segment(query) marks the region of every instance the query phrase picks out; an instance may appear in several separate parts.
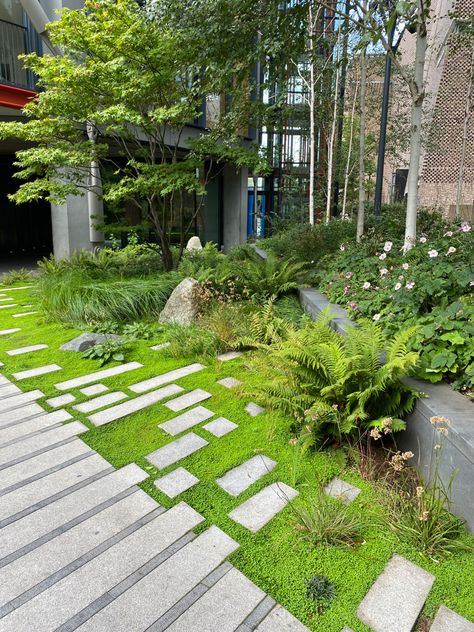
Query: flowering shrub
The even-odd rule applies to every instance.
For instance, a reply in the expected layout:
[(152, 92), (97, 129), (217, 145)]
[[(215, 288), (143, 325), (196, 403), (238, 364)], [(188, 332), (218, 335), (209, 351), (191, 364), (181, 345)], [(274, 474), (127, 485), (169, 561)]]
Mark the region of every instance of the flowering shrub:
[(474, 264), (474, 231), (468, 223), (445, 225), (444, 232), (433, 235), (421, 235), (416, 245), (404, 256), (401, 251), (402, 239), (385, 240), (367, 239), (363, 244), (349, 245), (325, 262), (326, 271), (322, 279), (321, 288), (331, 301), (346, 306), (352, 318), (368, 317), (379, 322), (387, 333), (391, 334), (412, 324), (422, 325), (412, 342), (412, 348), (421, 353), (420, 376), (434, 382), (447, 378), (458, 388), (474, 386), (474, 329), (473, 320)]

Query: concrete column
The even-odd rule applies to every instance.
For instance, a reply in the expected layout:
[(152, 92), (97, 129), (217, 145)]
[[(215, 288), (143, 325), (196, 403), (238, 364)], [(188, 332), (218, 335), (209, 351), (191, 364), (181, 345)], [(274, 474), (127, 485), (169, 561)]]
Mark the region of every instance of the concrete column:
[(87, 195), (81, 196), (76, 196), (70, 195), (64, 204), (58, 205), (51, 205), (52, 226), (53, 240), (53, 251), (56, 258), (67, 258), (77, 251), (84, 250), (92, 250), (99, 244), (91, 242), (91, 225), (89, 208)]
[(224, 169), (223, 174), (223, 245), (226, 252), (236, 245), (247, 242), (247, 230), (248, 168), (243, 168), (237, 172), (235, 165), (227, 164)]

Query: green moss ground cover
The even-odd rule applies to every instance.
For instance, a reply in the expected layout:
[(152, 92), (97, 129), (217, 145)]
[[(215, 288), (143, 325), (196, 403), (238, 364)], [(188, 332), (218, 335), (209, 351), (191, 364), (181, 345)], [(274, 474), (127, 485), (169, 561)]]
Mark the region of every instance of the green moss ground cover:
[[(200, 483), (172, 501), (154, 488), (153, 481), (174, 466), (160, 472), (148, 464), (143, 456), (174, 439), (157, 428), (158, 424), (174, 416), (161, 403), (100, 428), (93, 428), (85, 415), (78, 413), (73, 416), (89, 426), (90, 431), (81, 438), (118, 468), (133, 461), (149, 472), (150, 478), (140, 486), (166, 508), (184, 499), (207, 519), (200, 529), (216, 524), (240, 543), (240, 549), (229, 558), (233, 564), (315, 631), (338, 632), (347, 624), (357, 632), (369, 630), (355, 617), (358, 605), (393, 553), (397, 552), (435, 574), (436, 580), (422, 615), (432, 618), (441, 602), (469, 619), (474, 620), (474, 553), (454, 554), (438, 562), (424, 558), (414, 549), (398, 541), (395, 536), (376, 524), (373, 517), (381, 511), (378, 499), (381, 490), (376, 484), (363, 481), (355, 471), (347, 466), (343, 452), (320, 452), (303, 456), (289, 444), (291, 420), (270, 412), (252, 419), (244, 410), (246, 399), (216, 383), (218, 379), (232, 375), (248, 386), (258, 381), (259, 377), (248, 372), (245, 356), (225, 364), (206, 358), (207, 369), (178, 381), (185, 389), (204, 388), (213, 394), (207, 404), (215, 413), (239, 424), (239, 428), (222, 438), (215, 438), (200, 427), (192, 429), (208, 441), (210, 445), (181, 463), (200, 479)], [(227, 517), (228, 512), (272, 481), (282, 481), (299, 489), (301, 500), (310, 500), (317, 485), (328, 482), (335, 474), (362, 488), (362, 493), (350, 508), (367, 521), (364, 542), (357, 549), (326, 547), (312, 548), (300, 538), (295, 527), (295, 514), (291, 507), (282, 512), (257, 534), (253, 535)], [(20, 385), (24, 391), (39, 387), (48, 398), (59, 394), (53, 383), (99, 370), (99, 361), (82, 359), (79, 354), (59, 350), (59, 346), (81, 332), (63, 325), (49, 322), (40, 314), (14, 319), (10, 314), (28, 309), (0, 309), (0, 329), (22, 327), (20, 332), (0, 338), (0, 360), (6, 364), (1, 370), (10, 379), (15, 372), (52, 363), (60, 364), (62, 371), (24, 381)], [(159, 339), (138, 342), (128, 351), (126, 359), (142, 362), (143, 368), (103, 381), (112, 390), (123, 390), (133, 383), (201, 358), (170, 358), (148, 348)], [(259, 452), (277, 460), (278, 467), (236, 499), (229, 496), (215, 484), (215, 478)], [(316, 614), (315, 607), (305, 596), (305, 579), (317, 574), (326, 576), (336, 585), (337, 597), (322, 615)], [(48, 349), (15, 357), (6, 356), (5, 350), (40, 343), (49, 344)], [(9, 293), (20, 306), (33, 303), (30, 290)], [(76, 388), (77, 403), (86, 399)], [(473, 538), (466, 534), (465, 541), (473, 543)]]

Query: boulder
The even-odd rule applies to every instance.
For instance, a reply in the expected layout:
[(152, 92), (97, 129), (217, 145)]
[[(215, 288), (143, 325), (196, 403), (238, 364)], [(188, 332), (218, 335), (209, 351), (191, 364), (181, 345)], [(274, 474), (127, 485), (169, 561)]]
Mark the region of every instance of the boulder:
[(202, 250), (202, 245), (199, 237), (197, 236), (192, 236), (188, 241), (186, 248), (186, 250), (191, 251), (198, 250)]
[(172, 323), (186, 326), (195, 322), (198, 314), (198, 300), (196, 296), (195, 290), (199, 284), (195, 279), (189, 278), (185, 278), (173, 291), (160, 315), (159, 320), (162, 323)]
[(120, 339), (120, 336), (113, 334), (103, 334), (90, 332), (86, 332), (78, 336), (60, 347), (61, 350), (67, 350), (79, 352), (83, 352), (97, 344), (103, 343), (111, 339), (115, 340)]

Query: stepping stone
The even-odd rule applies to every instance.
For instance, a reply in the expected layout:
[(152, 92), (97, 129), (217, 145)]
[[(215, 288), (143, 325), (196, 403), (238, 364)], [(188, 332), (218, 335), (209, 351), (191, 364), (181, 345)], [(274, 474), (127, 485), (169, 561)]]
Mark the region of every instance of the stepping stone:
[(443, 605), (439, 609), (433, 622), (430, 629), (430, 632), (474, 632), (474, 624)]
[(232, 351), (231, 352), (227, 352), (218, 356), (216, 360), (222, 361), (220, 362), (229, 361), (235, 359), (241, 356), (243, 352)]
[(347, 505), (354, 501), (356, 497), (361, 493), (361, 489), (346, 482), (338, 478), (334, 478), (329, 484), (324, 487), (325, 494), (342, 501)]
[(5, 412), (0, 412), (0, 427), (5, 427), (14, 424), (31, 417), (44, 414), (45, 412), (41, 406), (33, 402), (34, 403), (29, 403)]
[(310, 632), (308, 628), (304, 625), (290, 613), (280, 605), (276, 605), (273, 609), (263, 620), (254, 632)]
[(238, 427), (238, 425), (227, 419), (223, 417), (220, 417), (214, 420), (203, 426), (204, 429), (215, 436), (219, 438), (227, 434)]
[(20, 407), (29, 402), (35, 401), (43, 397), (44, 393), (39, 390), (33, 390), (26, 392), (20, 392), (20, 394), (11, 396), (2, 402), (1, 407), (1, 411), (2, 413), (9, 410)]
[(71, 415), (64, 410), (61, 409), (56, 411), (37, 416), (19, 423), (0, 429), (0, 443), (4, 444), (11, 441), (19, 439), (48, 428), (55, 425), (71, 419)]
[(151, 350), (155, 350), (156, 351), (161, 350), (170, 346), (170, 342), (164, 342), (150, 347)]
[(19, 372), (13, 374), (13, 377), (18, 380), (22, 380), (43, 375), (60, 370), (61, 370), (61, 366), (54, 364), (50, 364), (52, 365), (48, 365), (32, 369)]
[(21, 389), (20, 389), (16, 386), (12, 384), (8, 384), (4, 385), (0, 385), (0, 399), (4, 400), (4, 399), (8, 398), (13, 395), (21, 393)]
[(155, 487), (171, 498), (174, 498), (183, 492), (192, 487), (199, 482), (199, 479), (184, 468), (183, 467), (179, 467), (168, 474), (154, 481)]
[(47, 404), (54, 408), (58, 407), (63, 406), (72, 402), (75, 401), (76, 397), (74, 395), (70, 394), (65, 394), (63, 395), (48, 399), (46, 401)]
[(174, 384), (172, 384), (157, 390), (135, 398), (118, 405), (96, 413), (89, 417), (89, 421), (95, 425), (100, 426), (111, 422), (150, 406), (163, 399), (182, 391), (184, 389)]
[(151, 389), (176, 380), (199, 371), (205, 368), (205, 366), (199, 363), (195, 363), (190, 365), (176, 369), (160, 375), (137, 383), (128, 387), (130, 390), (136, 393), (141, 393)]
[(125, 393), (118, 391), (120, 392), (112, 392), (85, 402), (81, 403), (77, 405), (73, 406), (74, 409), (82, 412), (90, 412), (109, 405), (127, 398), (128, 397)]
[(106, 386), (101, 384), (95, 384), (88, 387), (81, 389), (80, 390), (81, 393), (87, 396), (89, 396), (99, 394), (107, 391), (110, 389)]
[[(6, 297), (8, 298), (0, 298), (0, 302), (6, 302), (13, 301), (14, 299), (10, 297)], [(6, 295), (2, 294), (1, 296), (3, 297)]]
[(274, 469), (277, 463), (264, 455), (255, 455), (240, 465), (228, 471), (223, 477), (216, 479), (216, 483), (229, 494), (235, 497), (237, 496)]
[(239, 380), (233, 377), (227, 377), (217, 381), (217, 383), (229, 389), (234, 388), (242, 384), (243, 383)]
[(265, 593), (239, 571), (235, 568), (232, 568), (200, 598), (189, 607), (171, 626), (166, 628), (166, 632), (200, 632), (213, 630), (221, 632), (228, 632), (238, 629), (239, 625), (247, 618), (265, 597)]
[(11, 350), (6, 352), (8, 355), (13, 356), (19, 355), (36, 351), (42, 350), (48, 348), (48, 344), (39, 344), (37, 345), (23, 347)]
[(19, 305), (17, 304), (12, 303), (10, 304), (0, 305), (0, 309), (4, 309), (9, 308), (16, 307)]
[(32, 285), (25, 285), (27, 286), (22, 286), (6, 288), (2, 288), (2, 290), (3, 292), (8, 291), (16, 291), (21, 290), (28, 289), (32, 287)]
[(434, 581), (434, 576), (411, 562), (398, 555), (394, 555), (388, 563), (383, 572), (371, 587), (358, 608), (357, 613), (360, 620), (376, 632), (411, 632), (422, 609)]
[(248, 414), (253, 417), (257, 416), (265, 412), (265, 409), (255, 403), (251, 402), (246, 405), (245, 409)]
[(11, 316), (17, 318), (19, 317), (23, 317), (31, 315), (37, 314), (40, 312), (36, 311), (29, 311), (31, 312), (27, 312), (14, 314)]
[(91, 383), (98, 381), (104, 378), (111, 377), (117, 375), (143, 367), (142, 363), (136, 362), (130, 362), (111, 368), (102, 370), (76, 378), (55, 384), (55, 387), (59, 390), (64, 391)]
[(0, 332), (0, 336), (4, 335), (8, 335), (14, 333), (15, 333), (21, 330), (21, 328), (10, 328), (12, 329), (1, 330)]
[(206, 391), (200, 389), (196, 389), (192, 391), (165, 403), (166, 407), (175, 412), (177, 412), (205, 400), (209, 399), (212, 395)]
[(174, 436), (214, 416), (214, 413), (201, 405), (157, 426), (171, 435)]
[(296, 490), (281, 482), (277, 482), (268, 486), (257, 493), (228, 514), (231, 519), (245, 527), (253, 533), (257, 532), (264, 526), (294, 498), (299, 494)]
[(159, 469), (163, 469), (188, 456), (199, 450), (209, 443), (197, 435), (191, 432), (149, 454), (145, 457), (150, 463)]

